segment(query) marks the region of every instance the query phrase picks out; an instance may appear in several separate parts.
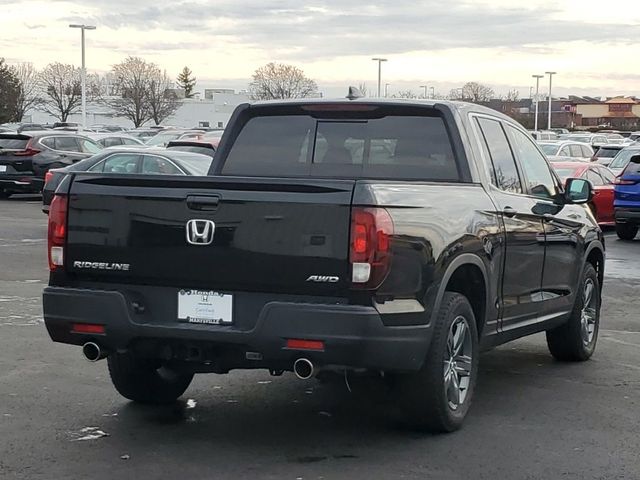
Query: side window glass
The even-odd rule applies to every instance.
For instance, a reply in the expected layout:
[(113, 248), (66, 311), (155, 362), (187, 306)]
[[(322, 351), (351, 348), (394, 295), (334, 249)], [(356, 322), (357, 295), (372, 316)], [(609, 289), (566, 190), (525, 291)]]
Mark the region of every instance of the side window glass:
[(133, 174), (137, 172), (137, 170), (139, 155), (125, 154), (117, 154), (107, 158), (103, 163), (103, 173)]
[(110, 137), (103, 139), (101, 143), (105, 147), (110, 147), (117, 146), (121, 145), (121, 142), (119, 138), (115, 137)]
[(79, 142), (81, 147), (81, 151), (87, 153), (96, 153), (100, 152), (102, 148), (97, 144), (92, 141), (85, 139), (79, 139)]
[(562, 148), (559, 154), (561, 156), (571, 156), (571, 154), (568, 146), (566, 146)]
[(505, 191), (515, 193), (522, 193), (522, 189), (521, 180), (517, 169), (516, 164), (505, 133), (499, 122), (493, 120), (482, 118), (477, 119), (477, 120), (483, 135), (494, 169), (497, 187)]
[(60, 151), (73, 152), (80, 152), (80, 147), (75, 137), (67, 136), (60, 136), (55, 138), (55, 149)]
[(610, 171), (608, 169), (600, 168), (599, 171), (605, 182), (605, 184), (613, 184), (615, 180), (615, 175)]
[(178, 169), (169, 161), (161, 157), (145, 155), (143, 157), (142, 170), (140, 171), (144, 174), (169, 175), (182, 175), (183, 173)]
[(582, 149), (580, 145), (577, 145), (573, 144), (575, 145), (570, 145), (571, 157), (581, 157), (583, 156)]
[(54, 149), (55, 149), (55, 139), (52, 137), (48, 137), (50, 138), (45, 138), (40, 141), (40, 143), (49, 148)]
[(595, 186), (600, 186), (604, 185), (604, 181), (603, 180), (598, 173), (591, 169), (587, 171), (586, 178)]
[(580, 146), (582, 150), (582, 156), (586, 158), (590, 158), (594, 155), (593, 150), (589, 147), (585, 145), (581, 145), (583, 146)]
[(556, 195), (557, 191), (556, 183), (548, 165), (544, 157), (539, 151), (534, 144), (525, 134), (513, 127), (509, 126), (508, 129), (513, 142), (514, 151), (520, 162), (524, 172), (529, 193), (535, 196), (546, 198), (551, 198)]

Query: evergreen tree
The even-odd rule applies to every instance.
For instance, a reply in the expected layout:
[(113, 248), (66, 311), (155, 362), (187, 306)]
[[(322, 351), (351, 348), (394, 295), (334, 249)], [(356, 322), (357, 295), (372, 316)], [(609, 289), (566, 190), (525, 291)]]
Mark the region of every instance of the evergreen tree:
[(193, 75), (193, 73), (186, 65), (178, 76), (177, 81), (178, 86), (185, 91), (185, 97), (189, 98), (193, 97), (193, 91), (196, 84), (196, 79)]
[(19, 79), (15, 75), (11, 68), (8, 67), (3, 58), (0, 58), (0, 124), (16, 120), (15, 115), (20, 89)]

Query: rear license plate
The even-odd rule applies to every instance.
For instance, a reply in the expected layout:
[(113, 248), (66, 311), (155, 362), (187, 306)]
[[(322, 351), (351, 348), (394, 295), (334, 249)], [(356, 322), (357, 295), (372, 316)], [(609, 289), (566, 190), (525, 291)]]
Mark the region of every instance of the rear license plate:
[(199, 324), (222, 325), (233, 324), (232, 312), (233, 296), (212, 291), (190, 290), (180, 290), (178, 293), (178, 321)]
[(7, 170), (7, 166), (5, 165), (0, 165), (0, 172), (6, 172)]

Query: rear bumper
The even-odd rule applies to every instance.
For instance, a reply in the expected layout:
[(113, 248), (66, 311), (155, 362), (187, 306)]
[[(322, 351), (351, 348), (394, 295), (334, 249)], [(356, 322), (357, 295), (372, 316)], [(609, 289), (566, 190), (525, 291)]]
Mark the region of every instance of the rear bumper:
[(640, 207), (636, 208), (628, 208), (617, 207), (615, 210), (615, 219), (617, 223), (631, 223), (640, 224)]
[(28, 174), (9, 174), (7, 175), (0, 175), (0, 189), (2, 189), (10, 192), (21, 193), (40, 193), (44, 185), (44, 179)]
[[(254, 310), (234, 308), (234, 326), (198, 325), (168, 320), (166, 309), (152, 320), (146, 315), (139, 315), (132, 311), (129, 300), (120, 291), (88, 290), (72, 288), (48, 287), (43, 293), (44, 316), (47, 329), (53, 341), (80, 346), (91, 339), (107, 350), (129, 349), (140, 344), (157, 351), (170, 347), (172, 352), (197, 346), (199, 350), (209, 352), (212, 360), (223, 363), (219, 369), (224, 371), (236, 368), (268, 368), (282, 370), (290, 370), (295, 359), (302, 357), (308, 358), (319, 366), (339, 366), (389, 371), (414, 371), (421, 367), (430, 342), (432, 330), (431, 325), (397, 326), (384, 326), (380, 315), (374, 307), (340, 304), (300, 303), (288, 301), (266, 301), (256, 310), (258, 318), (238, 318), (238, 315)], [(286, 349), (286, 339), (322, 340), (325, 346), (324, 351), (303, 351)], [(86, 335), (71, 332), (72, 323), (91, 323), (105, 325), (105, 335)], [(250, 329), (242, 330), (237, 326), (252, 324)], [(172, 308), (170, 318), (176, 318)]]

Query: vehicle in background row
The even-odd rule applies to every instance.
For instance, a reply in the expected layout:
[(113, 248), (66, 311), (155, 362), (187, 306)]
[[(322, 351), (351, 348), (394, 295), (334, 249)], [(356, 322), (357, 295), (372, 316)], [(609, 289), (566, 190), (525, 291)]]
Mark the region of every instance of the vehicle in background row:
[(608, 145), (604, 145), (596, 149), (594, 154), (591, 158), (591, 160), (600, 164), (604, 166), (609, 166), (613, 159), (625, 146), (621, 144), (616, 145), (610, 144)]
[(87, 136), (92, 139), (105, 148), (110, 147), (122, 146), (139, 147), (146, 147), (146, 145), (143, 141), (124, 133), (102, 133), (98, 134), (88, 134)]
[(44, 184), (45, 176), (50, 169), (64, 167), (89, 157), (101, 151), (102, 147), (87, 137), (58, 131), (49, 130), (42, 132), (26, 132), (14, 134), (0, 134), (0, 197), (7, 197), (15, 193), (40, 193)]
[(556, 132), (552, 131), (535, 131), (531, 130), (530, 132), (529, 130), (530, 135), (537, 141), (541, 141), (558, 140), (559, 138), (558, 134)]
[(31, 123), (22, 123), (17, 129), (17, 133), (28, 132), (40, 131), (44, 131), (52, 128), (51, 125), (46, 125)]
[(44, 292), (44, 320), (53, 341), (82, 346), (86, 357), (94, 361), (106, 357), (113, 385), (126, 398), (143, 403), (172, 403), (186, 391), (195, 373), (227, 373), (233, 369), (267, 369), (276, 376), (287, 370), (306, 380), (319, 371), (334, 369), (346, 376), (365, 370), (390, 379), (398, 402), (414, 428), (448, 432), (460, 428), (470, 406), (478, 376), (479, 350), (544, 331), (551, 354), (560, 361), (585, 361), (593, 354), (597, 342), (604, 259), (603, 235), (586, 204), (594, 195), (589, 181), (571, 178), (563, 185), (527, 131), (512, 119), (486, 107), (458, 102), (363, 99), (311, 99), (241, 104), (234, 112), (207, 177), (119, 177), (105, 174), (69, 173), (59, 185), (49, 213), (49, 285)]
[(213, 158), (219, 144), (220, 139), (213, 139), (205, 140), (204, 138), (199, 140), (177, 140), (169, 142), (166, 147), (167, 150), (176, 150), (202, 154), (207, 155)]
[(127, 174), (184, 175), (199, 176), (206, 175), (209, 170), (212, 160), (212, 156), (182, 151), (170, 151), (165, 149), (153, 148), (142, 150), (123, 147), (113, 147), (68, 167), (49, 170), (46, 175), (46, 180), (43, 190), (43, 212), (48, 213), (50, 205), (58, 185), (69, 172), (96, 172), (108, 174)]
[(554, 161), (553, 157), (561, 157), (572, 158), (584, 161), (589, 161), (594, 154), (594, 151), (590, 145), (583, 143), (567, 141), (558, 141), (556, 142), (538, 142), (538, 144), (542, 150), (547, 156), (549, 160)]
[(614, 189), (615, 175), (609, 169), (597, 163), (567, 162), (558, 162), (551, 165), (560, 178), (564, 181), (570, 178), (581, 178), (590, 181), (593, 187), (594, 193), (592, 201), (588, 204), (599, 225), (604, 226), (611, 226), (615, 224), (614, 211)]
[(599, 147), (603, 145), (607, 145), (609, 142), (606, 135), (600, 134), (579, 134), (575, 133), (565, 137), (565, 140), (583, 143), (589, 144), (593, 147)]
[(161, 131), (158, 129), (139, 128), (141, 129), (128, 130), (125, 133), (130, 136), (136, 138), (144, 142), (153, 137), (157, 135)]
[(613, 158), (608, 167), (616, 176), (619, 176), (626, 167), (633, 156), (640, 154), (640, 145), (638, 146), (631, 146), (624, 148), (618, 152), (618, 154)]
[(615, 211), (616, 232), (619, 238), (625, 240), (633, 240), (638, 232), (640, 224), (640, 151), (635, 151), (620, 176), (616, 178), (614, 207)]
[(188, 138), (199, 138), (203, 136), (204, 132), (196, 130), (161, 130), (158, 134), (152, 137), (146, 141), (146, 145), (151, 146), (159, 147), (163, 147), (167, 145), (167, 143), (173, 140), (176, 140)]
[(620, 145), (624, 142), (625, 138), (621, 134), (617, 133), (606, 133), (605, 135), (609, 144)]
[(559, 138), (563, 138), (560, 136), (565, 135), (569, 135), (570, 133), (570, 131), (568, 129), (564, 128), (552, 128), (548, 131), (554, 132)]
[(99, 124), (95, 124), (90, 127), (91, 129), (100, 130), (108, 132), (119, 132), (123, 133), (127, 130), (123, 127), (115, 125)]

